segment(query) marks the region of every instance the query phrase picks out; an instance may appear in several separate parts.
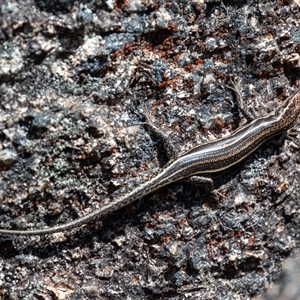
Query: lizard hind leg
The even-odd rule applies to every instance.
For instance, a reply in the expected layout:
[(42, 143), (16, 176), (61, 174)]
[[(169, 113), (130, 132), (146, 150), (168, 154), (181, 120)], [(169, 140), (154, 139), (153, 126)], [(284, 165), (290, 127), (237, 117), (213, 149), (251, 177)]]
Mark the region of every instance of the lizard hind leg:
[(239, 110), (247, 121), (250, 122), (254, 120), (255, 119), (263, 117), (269, 115), (273, 110), (272, 102), (268, 104), (263, 103), (263, 101), (257, 99), (253, 99), (251, 105), (247, 105), (246, 101), (243, 99), (242, 92), (240, 86), (240, 82), (235, 79), (230, 78), (229, 81), (230, 81), (230, 85), (226, 85), (226, 87), (233, 91), (235, 93), (237, 105)]
[(143, 105), (142, 107), (144, 116), (146, 121), (145, 123), (151, 131), (161, 139), (164, 148), (167, 156), (169, 160), (174, 160), (178, 158), (179, 154), (171, 140), (171, 134), (168, 134), (168, 135), (151, 120), (151, 115), (146, 107)]
[(200, 186), (204, 188), (205, 192), (211, 192), (214, 183), (212, 178), (208, 177), (201, 176), (197, 175), (193, 175), (195, 176), (191, 176), (183, 180), (188, 183), (196, 186)]
[(233, 91), (235, 94), (238, 108), (247, 121), (251, 121), (257, 118), (257, 116), (255, 112), (246, 105), (245, 106), (245, 102), (243, 99), (241, 89), (238, 81), (234, 79), (230, 78), (230, 84), (232, 85), (226, 85), (226, 87)]

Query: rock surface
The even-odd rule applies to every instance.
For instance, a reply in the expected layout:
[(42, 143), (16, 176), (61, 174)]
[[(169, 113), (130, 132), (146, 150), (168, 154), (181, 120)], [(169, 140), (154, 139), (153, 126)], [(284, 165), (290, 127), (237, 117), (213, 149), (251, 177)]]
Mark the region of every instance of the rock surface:
[[(0, 228), (29, 230), (65, 223), (87, 214), (154, 175), (167, 161), (160, 139), (144, 125), (143, 107), (149, 111), (153, 120), (170, 137), (179, 153), (195, 145), (225, 136), (246, 122), (238, 110), (234, 94), (228, 87), (231, 78), (238, 80), (245, 103), (260, 115), (272, 113), (281, 102), (299, 88), (300, 30), (299, 1), (141, 1), (7, 0), (0, 4)], [(250, 299), (254, 297), (270, 297), (261, 295), (282, 275), (282, 262), (299, 247), (300, 169), (300, 134), (296, 132), (293, 139), (287, 139), (280, 145), (265, 144), (244, 162), (215, 180), (214, 193), (207, 193), (206, 188), (177, 182), (94, 223), (72, 231), (38, 237), (0, 237), (0, 299)]]

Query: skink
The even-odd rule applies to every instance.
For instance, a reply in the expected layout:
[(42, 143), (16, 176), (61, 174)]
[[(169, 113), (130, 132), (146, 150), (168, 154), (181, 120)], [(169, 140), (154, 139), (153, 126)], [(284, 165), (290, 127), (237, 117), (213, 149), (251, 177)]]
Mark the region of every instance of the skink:
[(173, 161), (170, 161), (166, 167), (157, 175), (153, 178), (137, 187), (128, 193), (114, 200), (108, 204), (83, 217), (65, 224), (43, 229), (31, 230), (12, 230), (0, 229), (0, 234), (4, 235), (39, 235), (50, 234), (67, 230), (86, 224), (115, 211), (171, 183), (176, 182), (194, 176), (202, 176), (206, 174), (215, 173), (226, 169), (236, 164), (244, 159), (256, 150), (261, 145), (274, 136), (284, 132), (291, 128), (295, 125), (300, 114), (300, 91), (286, 100), (284, 104), (271, 115), (256, 119), (247, 125), (236, 130), (228, 137), (222, 138), (218, 140), (197, 146), (186, 152)]

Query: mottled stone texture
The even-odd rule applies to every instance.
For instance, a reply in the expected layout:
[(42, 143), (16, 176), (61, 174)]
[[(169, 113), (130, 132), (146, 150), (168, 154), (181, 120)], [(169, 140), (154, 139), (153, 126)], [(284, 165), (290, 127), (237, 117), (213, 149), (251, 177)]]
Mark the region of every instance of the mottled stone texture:
[[(269, 114), (300, 86), (300, 25), (299, 0), (285, 1), (140, 1), (0, 0), (0, 226), (9, 229), (32, 229), (66, 223), (90, 212), (156, 174), (167, 161), (161, 141), (143, 123), (142, 109), (148, 109), (152, 119), (171, 139), (179, 153), (199, 143), (228, 135), (246, 121), (238, 110), (234, 94), (228, 87), (231, 77), (238, 81), (245, 103), (259, 115)], [(294, 132), (293, 137), (278, 145), (266, 144), (237, 167), (215, 178), (214, 193), (207, 193), (207, 188), (181, 183), (173, 184), (95, 223), (73, 231), (39, 237), (0, 237), (0, 299), (249, 299), (253, 297), (271, 297), (277, 290), (261, 296), (281, 275), (282, 262), (299, 247), (300, 167), (300, 134)]]

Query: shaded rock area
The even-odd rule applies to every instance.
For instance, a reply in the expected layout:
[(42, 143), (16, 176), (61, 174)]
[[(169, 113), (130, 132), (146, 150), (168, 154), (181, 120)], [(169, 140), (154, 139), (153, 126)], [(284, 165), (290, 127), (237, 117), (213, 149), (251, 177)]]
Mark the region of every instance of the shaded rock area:
[[(0, 223), (6, 229), (33, 229), (63, 224), (89, 213), (155, 175), (168, 161), (160, 139), (147, 128), (142, 112), (146, 108), (155, 124), (170, 137), (179, 153), (201, 143), (226, 136), (246, 122), (238, 109), (235, 95), (229, 87), (231, 77), (238, 82), (245, 104), (261, 115), (269, 114), (300, 87), (300, 23), (299, 0), (287, 1), (138, 1), (4, 0), (0, 4)], [(92, 224), (67, 232), (37, 237), (0, 236), (0, 299), (249, 299), (256, 297), (271, 299), (272, 292), (263, 295), (282, 275), (282, 263), (299, 249), (300, 165), (300, 134), (296, 131), (280, 145), (265, 144), (238, 166), (216, 178), (212, 193), (208, 193), (206, 187), (193, 186), (183, 182), (170, 185)]]

